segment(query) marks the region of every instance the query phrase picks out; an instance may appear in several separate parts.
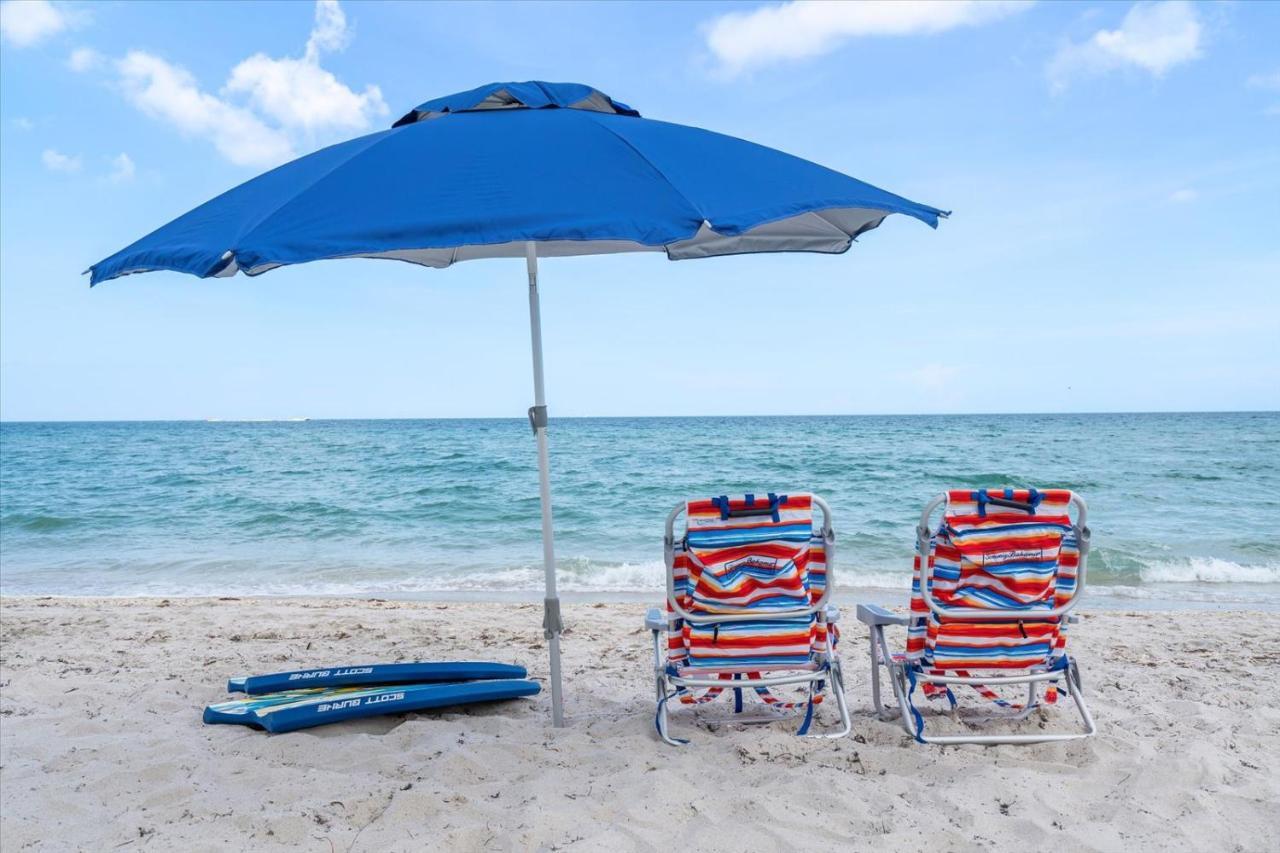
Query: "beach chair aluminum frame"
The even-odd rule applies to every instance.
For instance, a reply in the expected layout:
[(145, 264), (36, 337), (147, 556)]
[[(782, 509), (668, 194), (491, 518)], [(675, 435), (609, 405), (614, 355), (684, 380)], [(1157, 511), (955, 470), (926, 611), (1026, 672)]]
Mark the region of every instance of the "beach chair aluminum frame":
[[(889, 721), (895, 717), (882, 703), (881, 666), (887, 670), (898, 708), (898, 719), (906, 733), (921, 742), (939, 744), (1019, 745), (1082, 739), (1096, 734), (1096, 726), (1083, 696), (1083, 687), (1077, 662), (1068, 655), (1065, 670), (1050, 671), (1046, 666), (1029, 667), (1026, 673), (1015, 675), (958, 676), (929, 674), (920, 679), (934, 684), (980, 686), (1027, 685), (1028, 695), (1023, 711), (1001, 717), (1005, 722), (1023, 719), (1038, 707), (1036, 700), (1039, 684), (1050, 681), (1061, 681), (1080, 715), (1084, 731), (1071, 733), (964, 735), (926, 735), (911, 725), (915, 711), (910, 701), (910, 678), (908, 672), (912, 662), (895, 659), (888, 647), (884, 630), (887, 625), (909, 626), (912, 617), (893, 613), (881, 607), (859, 604), (856, 611), (857, 619), (869, 627), (873, 706), (880, 720)], [(931, 595), (932, 567), (929, 560), (931, 545), (930, 518), (934, 511), (947, 503), (947, 496), (944, 492), (926, 505), (916, 530), (916, 548), (921, 567), (920, 582), (921, 598), (933, 613), (951, 620), (980, 621), (1018, 621), (1027, 617), (1023, 612), (940, 605)], [(1090, 531), (1087, 525), (1087, 505), (1083, 499), (1072, 492), (1071, 501), (1078, 514), (1073, 526), (1079, 549), (1078, 573), (1074, 590), (1067, 601), (1051, 610), (1036, 614), (1038, 618), (1059, 618), (1071, 623), (1079, 619), (1071, 614), (1085, 588)]]
[[(656, 728), (663, 741), (674, 746), (686, 746), (689, 741), (672, 737), (669, 732), (668, 700), (672, 696), (668, 688), (721, 688), (732, 689), (802, 685), (809, 684), (813, 690), (820, 682), (828, 682), (839, 712), (840, 728), (832, 732), (806, 732), (799, 736), (820, 739), (846, 737), (852, 732), (852, 721), (844, 693), (843, 675), (833, 638), (829, 641), (822, 661), (813, 670), (753, 678), (735, 677), (733, 681), (685, 676), (674, 673), (668, 665), (663, 637), (671, 630), (671, 620), (678, 619), (694, 624), (761, 620), (760, 612), (736, 614), (731, 613), (702, 615), (689, 613), (681, 607), (675, 592), (675, 522), (687, 510), (687, 503), (680, 503), (668, 514), (665, 525), (664, 552), (668, 614), (658, 607), (650, 608), (646, 614), (645, 627), (652, 632), (654, 645), (655, 692), (657, 701)], [(826, 561), (826, 584), (818, 601), (806, 607), (771, 611), (768, 618), (783, 618), (816, 615), (819, 621), (832, 627), (839, 620), (839, 609), (827, 603), (834, 589), (835, 537), (830, 506), (818, 495), (810, 495), (812, 503), (822, 511), (823, 521), (820, 530)]]

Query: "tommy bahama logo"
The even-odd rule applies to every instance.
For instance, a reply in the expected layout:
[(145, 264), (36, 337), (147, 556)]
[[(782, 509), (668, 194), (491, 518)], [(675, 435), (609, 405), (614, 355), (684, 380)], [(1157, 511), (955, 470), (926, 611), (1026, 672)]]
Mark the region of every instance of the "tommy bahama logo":
[(1014, 562), (1039, 562), (1044, 560), (1044, 549), (1034, 549), (1018, 550), (1014, 550), (982, 554), (982, 565), (1004, 564)]
[(753, 555), (751, 555), (726, 564), (726, 568), (731, 570), (740, 569), (756, 569), (770, 571), (777, 571), (781, 563), (779, 559)]

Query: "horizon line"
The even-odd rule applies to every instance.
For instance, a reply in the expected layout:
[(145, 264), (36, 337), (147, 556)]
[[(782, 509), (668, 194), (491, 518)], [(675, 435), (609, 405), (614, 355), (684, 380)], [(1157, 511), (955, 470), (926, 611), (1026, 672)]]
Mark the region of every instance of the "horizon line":
[[(582, 415), (552, 415), (550, 420), (644, 420), (677, 419), (856, 418), (913, 417), (988, 417), (1007, 416), (1028, 417), (1118, 415), (1189, 415), (1210, 414), (1267, 415), (1280, 413), (1279, 409), (1128, 410), (1060, 411), (1016, 411), (905, 413), (901, 412), (859, 413), (741, 414)], [(286, 417), (131, 418), (21, 419), (0, 418), (0, 425), (17, 424), (203, 423), (245, 424), (376, 421), (526, 421), (524, 416), (421, 416), (321, 417), (293, 416)]]

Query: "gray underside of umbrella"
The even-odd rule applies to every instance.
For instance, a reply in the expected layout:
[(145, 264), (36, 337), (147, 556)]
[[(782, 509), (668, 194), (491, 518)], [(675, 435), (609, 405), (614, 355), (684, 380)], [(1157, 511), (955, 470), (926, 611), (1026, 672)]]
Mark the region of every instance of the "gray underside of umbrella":
[[(812, 211), (761, 225), (737, 235), (720, 235), (705, 222), (694, 237), (664, 245), (650, 245), (628, 240), (538, 240), (537, 255), (544, 258), (637, 252), (665, 252), (671, 261), (748, 253), (801, 252), (836, 254), (845, 252), (857, 236), (878, 226), (888, 214), (884, 210), (861, 208), (834, 208), (820, 211)], [(477, 259), (525, 257), (528, 240), (501, 243), (441, 248), (409, 248), (392, 251), (345, 254), (337, 257), (392, 259), (434, 268), (446, 268), (458, 262)], [(240, 267), (232, 256), (228, 265), (217, 273), (218, 278), (233, 276), (238, 272), (257, 275), (282, 265), (273, 263), (246, 269)]]

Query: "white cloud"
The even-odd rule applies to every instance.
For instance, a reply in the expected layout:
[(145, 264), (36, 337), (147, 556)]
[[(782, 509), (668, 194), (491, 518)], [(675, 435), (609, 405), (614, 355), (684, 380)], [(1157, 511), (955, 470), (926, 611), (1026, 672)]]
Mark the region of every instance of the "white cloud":
[(86, 47), (81, 47), (72, 51), (67, 60), (67, 67), (73, 71), (81, 73), (96, 69), (103, 64), (103, 57), (96, 50)]
[(3, 0), (0, 4), (0, 38), (15, 47), (26, 47), (34, 45), (72, 26), (75, 21), (75, 16), (68, 14), (63, 7), (44, 0)]
[(357, 130), (367, 128), (373, 119), (389, 113), (378, 86), (368, 85), (363, 93), (357, 93), (311, 59), (273, 58), (257, 54), (235, 66), (224, 88), (224, 94), (244, 95), (255, 109), (283, 127), (312, 133), (330, 130)]
[(126, 183), (132, 181), (136, 172), (135, 164), (128, 154), (123, 152), (111, 159), (111, 171), (106, 179), (113, 183)]
[(315, 21), (302, 58), (273, 59), (260, 53), (245, 60), (234, 68), (224, 88), (224, 93), (245, 96), (255, 109), (284, 128), (300, 130), (310, 134), (326, 130), (358, 130), (369, 126), (371, 119), (386, 114), (388, 109), (377, 86), (368, 86), (363, 93), (356, 93), (319, 65), (322, 53), (343, 50), (351, 38), (344, 13), (336, 0), (318, 0), (315, 9)]
[(1202, 27), (1196, 9), (1186, 0), (1167, 0), (1167, 2), (1141, 2), (1131, 6), (1117, 30), (1100, 30), (1084, 42), (1067, 44), (1051, 59), (1047, 71), (1054, 91), (1064, 90), (1072, 78), (1081, 75), (1096, 75), (1123, 68), (1143, 69), (1158, 78), (1174, 67), (1201, 57)]
[(1185, 188), (1174, 191), (1169, 197), (1169, 201), (1176, 203), (1188, 203), (1194, 201), (1198, 198), (1198, 191)]
[(317, 62), (321, 52), (340, 52), (349, 44), (351, 36), (345, 15), (337, 0), (317, 0), (315, 11), (315, 22), (306, 46), (305, 57), (308, 61)]
[(42, 153), (42, 161), (45, 167), (51, 171), (65, 173), (72, 173), (80, 171), (82, 164), (80, 155), (67, 155), (53, 149), (45, 149)]
[(959, 27), (983, 24), (1021, 11), (1031, 4), (1026, 0), (896, 0), (870, 0), (858, 3), (824, 2), (817, 0), (794, 0), (745, 12), (731, 12), (714, 19), (706, 29), (707, 44), (725, 73), (732, 75), (754, 67), (790, 60), (809, 58), (831, 52), (850, 39), (861, 36), (896, 36), (937, 33)]
[(186, 134), (208, 136), (222, 156), (239, 165), (272, 165), (290, 158), (297, 147), (312, 147), (320, 136), (364, 130), (389, 111), (377, 86), (370, 85), (361, 93), (353, 90), (320, 65), (324, 53), (342, 49), (352, 37), (343, 11), (335, 0), (321, 0), (315, 6), (315, 20), (302, 57), (273, 58), (259, 52), (236, 65), (218, 94), (202, 90), (189, 71), (147, 52), (133, 50), (115, 65), (124, 91), (135, 106), (152, 116), (168, 122)]
[(14, 126), (23, 131), (29, 131), (33, 129), (35, 125), (33, 121), (29, 118), (20, 116), (13, 119), (12, 122)]
[(224, 89), (225, 93), (245, 96), (255, 109), (285, 128), (303, 130), (310, 133), (328, 130), (357, 130), (369, 127), (372, 118), (387, 114), (388, 109), (377, 86), (369, 86), (359, 95), (338, 80), (332, 73), (305, 59), (272, 59), (259, 53), (243, 61), (234, 69)]
[(189, 71), (143, 51), (130, 51), (116, 66), (125, 95), (139, 109), (150, 116), (169, 122), (186, 135), (207, 135), (221, 154), (236, 165), (267, 165), (281, 162), (293, 154), (292, 143), (282, 132), (268, 126), (248, 109), (230, 104), (200, 89)]

